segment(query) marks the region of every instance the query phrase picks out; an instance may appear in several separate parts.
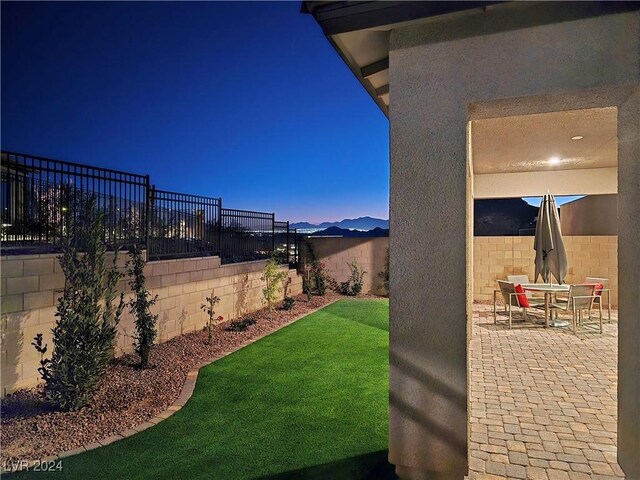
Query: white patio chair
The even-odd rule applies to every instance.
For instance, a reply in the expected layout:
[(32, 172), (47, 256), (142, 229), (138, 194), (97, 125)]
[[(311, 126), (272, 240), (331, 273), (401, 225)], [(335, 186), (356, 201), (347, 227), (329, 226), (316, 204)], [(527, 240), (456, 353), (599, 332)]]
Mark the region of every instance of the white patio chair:
[[(512, 283), (517, 286), (518, 284), (523, 285), (531, 284), (532, 283), (527, 275), (521, 274), (519, 275), (507, 275), (507, 281)], [(536, 297), (539, 298), (544, 296), (544, 294), (533, 292), (527, 291), (526, 294), (529, 299)]]
[[(498, 284), (500, 288), (499, 292), (501, 293), (505, 304), (505, 312), (502, 312), (508, 315), (508, 326), (511, 330), (513, 321), (512, 312), (512, 307), (516, 307), (522, 309), (523, 321), (527, 321), (527, 312), (528, 308), (544, 308), (544, 303), (534, 302), (527, 297), (525, 291), (522, 289), (520, 284), (498, 280)], [(496, 291), (494, 294), (494, 323), (498, 323), (496, 303)]]
[(597, 277), (591, 277), (587, 276), (583, 283), (587, 284), (602, 285), (600, 289), (596, 288), (595, 294), (597, 298), (594, 300), (594, 304), (601, 304), (603, 301), (603, 294), (606, 293), (607, 297), (607, 323), (611, 323), (611, 293), (609, 287), (609, 279), (605, 278)]
[[(572, 317), (572, 332), (577, 333), (579, 327), (590, 329), (594, 328), (602, 334), (602, 305), (598, 302), (599, 310), (599, 322), (597, 327), (593, 326), (590, 321), (591, 317), (590, 312), (594, 304), (594, 301), (597, 296), (595, 293), (595, 285), (591, 284), (581, 284), (577, 285), (570, 285), (567, 301), (558, 300), (549, 305), (551, 311), (557, 314), (561, 312), (571, 313)], [(583, 315), (584, 310), (589, 312), (588, 320), (586, 323)]]
[(529, 275), (508, 275), (507, 277), (507, 281), (514, 284), (530, 284), (531, 282), (528, 276)]

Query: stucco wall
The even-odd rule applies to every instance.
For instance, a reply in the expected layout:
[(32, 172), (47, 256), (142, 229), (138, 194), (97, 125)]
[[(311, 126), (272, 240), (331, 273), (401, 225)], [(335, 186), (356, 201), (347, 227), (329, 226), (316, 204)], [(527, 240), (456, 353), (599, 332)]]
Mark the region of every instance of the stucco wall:
[[(628, 40), (640, 38), (640, 16), (637, 12), (573, 20), (560, 18), (564, 5), (528, 4), (517, 9), (512, 6), (444, 20), (393, 29), (390, 38), (390, 120), (391, 178), (390, 215), (392, 235), (390, 249), (390, 373), (389, 458), (403, 478), (429, 478), (437, 472), (443, 478), (463, 478), (467, 471), (468, 422), (467, 365), (467, 307), (464, 302), (466, 286), (466, 213), (467, 123), (483, 112), (472, 107), (481, 103), (491, 104), (488, 115), (504, 116), (592, 107), (607, 104), (609, 87), (638, 85), (640, 78), (640, 42)], [(622, 202), (623, 182), (629, 186), (625, 199), (630, 203), (638, 189), (636, 150), (619, 150), (619, 198)], [(618, 458), (630, 458), (638, 422), (637, 407), (620, 410), (620, 418), (633, 425)], [(638, 353), (628, 349), (619, 369), (628, 372), (637, 361)], [(629, 460), (622, 467), (635, 474), (640, 463)], [(638, 121), (634, 104), (626, 121)], [(625, 318), (621, 307), (620, 322), (637, 323), (637, 318)], [(637, 391), (638, 379), (629, 382), (630, 391)], [(429, 277), (439, 288), (424, 288)], [(627, 247), (620, 232), (620, 254)], [(623, 161), (631, 177), (622, 176)], [(629, 330), (638, 340), (638, 327)]]
[(327, 237), (325, 238), (310, 238), (309, 241), (318, 260), (324, 262), (327, 273), (338, 282), (346, 281), (350, 276), (351, 272), (348, 263), (355, 262), (366, 271), (363, 281), (363, 291), (368, 293), (381, 294), (387, 294), (379, 274), (385, 270), (386, 259), (389, 243), (388, 237), (366, 238), (345, 238)]
[(566, 235), (617, 235), (618, 231), (617, 206), (617, 195), (613, 194), (611, 195), (591, 195), (565, 204), (560, 207), (560, 219), (562, 232)]
[[(158, 314), (158, 341), (163, 342), (178, 335), (205, 327), (207, 316), (199, 307), (212, 292), (221, 299), (216, 309), (216, 315), (222, 315), (226, 321), (262, 308), (262, 290), (264, 283), (260, 278), (267, 261), (248, 262), (221, 266), (219, 257), (208, 257), (191, 259), (150, 262), (145, 269), (148, 289), (152, 295), (158, 295), (158, 301), (151, 311)], [(17, 389), (35, 386), (39, 379), (37, 371), (39, 356), (30, 343), (37, 333), (43, 333), (45, 341), (51, 347), (51, 330), (54, 326), (56, 293), (64, 287), (64, 276), (55, 255), (37, 255), (2, 257), (0, 261), (2, 290), (1, 325), (2, 337), (1, 358), (1, 392), (3, 396)], [(133, 336), (135, 332), (133, 317), (126, 311), (120, 323), (116, 355), (132, 352)], [(302, 292), (302, 279), (293, 270), (289, 270), (289, 294), (294, 295)], [(126, 292), (125, 301), (133, 296), (124, 278), (119, 285), (119, 290)], [(119, 264), (123, 266), (127, 255), (120, 255)]]
[[(535, 256), (533, 249), (534, 237), (508, 237), (474, 237), (474, 300), (493, 301), (493, 292), (497, 287), (496, 280), (506, 280), (507, 275), (526, 274), (533, 283), (535, 270), (534, 264)], [(605, 278), (609, 279), (608, 287), (611, 291), (611, 299), (613, 306), (618, 304), (618, 236), (606, 236), (563, 236), (568, 259), (569, 271), (565, 283), (582, 283), (587, 276)]]

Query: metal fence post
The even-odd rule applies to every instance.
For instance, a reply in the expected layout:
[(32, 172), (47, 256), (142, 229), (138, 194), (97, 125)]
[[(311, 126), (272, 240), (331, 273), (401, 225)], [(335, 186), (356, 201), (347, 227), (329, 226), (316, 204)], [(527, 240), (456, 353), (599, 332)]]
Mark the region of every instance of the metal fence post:
[(286, 262), (289, 267), (290, 264), (290, 250), (289, 231), (289, 226), (290, 224), (288, 220), (287, 223), (287, 230), (286, 237), (287, 241), (286, 246)]
[(147, 230), (146, 237), (147, 261), (150, 259), (153, 253), (153, 242), (152, 237), (153, 227), (154, 205), (154, 194), (155, 186), (149, 183), (148, 186), (146, 204), (146, 226)]
[(223, 257), (223, 229), (222, 206), (222, 197), (219, 197), (218, 206), (218, 251), (221, 261)]
[(275, 252), (275, 213), (272, 213), (272, 241), (271, 256), (273, 256)]
[(146, 184), (145, 207), (145, 237), (146, 259), (148, 262), (150, 255), (150, 244), (149, 239), (151, 228), (150, 229), (151, 213), (151, 207), (150, 203), (151, 201), (150, 197), (151, 193), (150, 176), (146, 174), (145, 178)]

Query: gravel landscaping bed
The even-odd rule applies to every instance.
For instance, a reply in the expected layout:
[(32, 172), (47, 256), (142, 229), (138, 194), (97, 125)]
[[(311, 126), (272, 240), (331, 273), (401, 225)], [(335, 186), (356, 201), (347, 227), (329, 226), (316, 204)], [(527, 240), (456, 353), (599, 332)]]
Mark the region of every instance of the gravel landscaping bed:
[(328, 293), (323, 297), (312, 297), (309, 302), (304, 294), (298, 296), (294, 307), (291, 311), (279, 310), (271, 314), (265, 309), (246, 316), (258, 321), (244, 331), (236, 332), (228, 331), (229, 321), (216, 325), (212, 344), (206, 344), (206, 331), (191, 332), (174, 338), (153, 348), (150, 357), (151, 369), (141, 370), (136, 367), (138, 357), (132, 354), (115, 359), (89, 405), (77, 412), (59, 412), (47, 410), (41, 399), (41, 387), (19, 391), (3, 399), (1, 407), (1, 442), (0, 463), (40, 459), (89, 444), (131, 428), (147, 421), (162, 412), (174, 402), (182, 390), (188, 371), (195, 366), (206, 361), (212, 361), (248, 343), (275, 331), (307, 312), (325, 305), (338, 298), (338, 294)]

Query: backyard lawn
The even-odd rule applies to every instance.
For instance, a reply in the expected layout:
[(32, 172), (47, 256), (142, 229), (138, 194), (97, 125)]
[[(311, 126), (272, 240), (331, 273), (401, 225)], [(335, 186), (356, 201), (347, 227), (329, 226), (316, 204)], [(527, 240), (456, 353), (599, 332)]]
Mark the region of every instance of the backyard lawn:
[(88, 479), (259, 479), (380, 479), (395, 478), (387, 461), (388, 335), (388, 300), (341, 300), (251, 345), (204, 368), (200, 372), (194, 394), (185, 407), (167, 420), (138, 434), (108, 446), (62, 460), (62, 470), (50, 473), (30, 472), (15, 478)]

